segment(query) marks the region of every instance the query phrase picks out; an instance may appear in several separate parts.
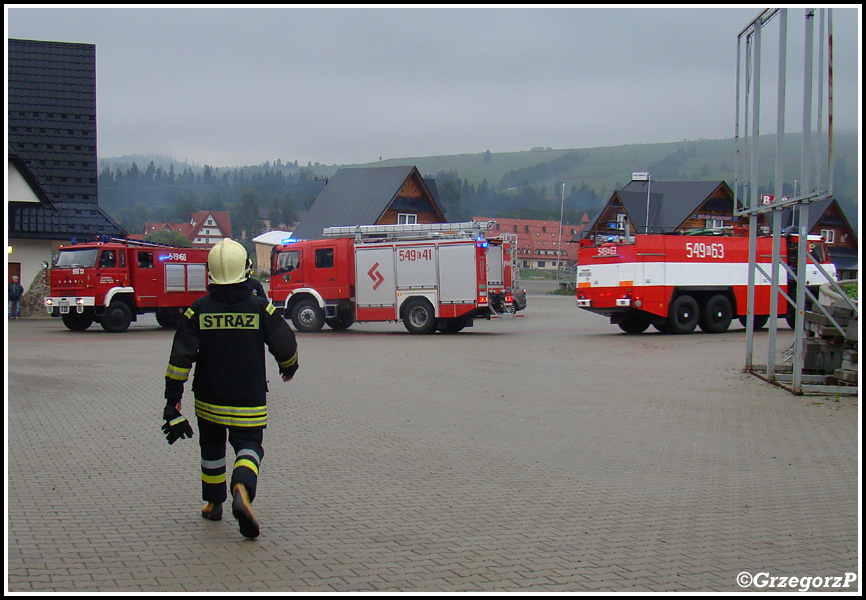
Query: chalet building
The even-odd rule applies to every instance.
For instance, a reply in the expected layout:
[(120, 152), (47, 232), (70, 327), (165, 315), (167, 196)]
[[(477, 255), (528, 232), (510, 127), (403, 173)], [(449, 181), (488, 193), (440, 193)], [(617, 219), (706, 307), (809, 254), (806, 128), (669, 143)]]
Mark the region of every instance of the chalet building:
[(321, 239), (325, 227), (340, 226), (425, 223), (439, 223), (446, 222), (444, 214), (438, 203), (434, 186), (424, 179), (415, 166), (397, 166), (399, 167), (347, 168), (338, 170), (329, 181), (293, 232), (296, 239)]
[(596, 217), (581, 231), (580, 238), (634, 235), (636, 233), (672, 233), (695, 229), (728, 227), (747, 224), (747, 220), (733, 216), (734, 210), (733, 192), (725, 182), (677, 181), (651, 181), (633, 180), (623, 188), (614, 192), (609, 201)]
[(556, 270), (560, 263), (563, 268), (576, 265), (577, 259), (578, 245), (569, 242), (578, 235), (589, 219), (585, 214), (580, 225), (564, 224), (560, 235), (560, 221), (475, 217), (475, 221), (495, 221), (492, 234), (501, 233), (515, 234), (517, 238), (517, 258), (519, 267), (523, 269)]
[[(809, 223), (807, 229), (810, 235), (820, 235), (825, 241), (831, 261), (836, 266), (838, 279), (857, 279), (859, 270), (859, 248), (856, 234), (840, 205), (834, 198), (814, 202), (809, 205)], [(794, 213), (790, 210), (785, 210), (783, 218), (783, 227), (797, 224), (792, 222)]]
[[(61, 244), (104, 237), (126, 237), (126, 231), (99, 208), (97, 180), (96, 69), (95, 45), (87, 44), (8, 39), (7, 74), (8, 119), (7, 192), (8, 277), (18, 275), (26, 292), (37, 280), (43, 285), (42, 262), (49, 262)], [(22, 307), (27, 310), (29, 303), (25, 300)]]
[(143, 235), (129, 236), (138, 239), (143, 239), (146, 235), (160, 231), (173, 231), (181, 233), (189, 240), (193, 247), (209, 248), (226, 238), (232, 238), (232, 232), (230, 214), (226, 211), (199, 211), (192, 214), (190, 222), (184, 223), (173, 223), (153, 222), (145, 223)]

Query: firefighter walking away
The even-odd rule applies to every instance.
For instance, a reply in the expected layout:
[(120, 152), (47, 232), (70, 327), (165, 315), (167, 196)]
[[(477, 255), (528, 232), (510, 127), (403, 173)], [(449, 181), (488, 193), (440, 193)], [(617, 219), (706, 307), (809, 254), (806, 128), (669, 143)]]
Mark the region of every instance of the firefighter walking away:
[(184, 314), (175, 334), (165, 377), (165, 405), (163, 430), (169, 444), (193, 435), (192, 426), (181, 413), (181, 401), (186, 383), (195, 364), (192, 386), (199, 434), (203, 507), (201, 513), (205, 519), (221, 521), (226, 498), (226, 439), (236, 453), (230, 483), (233, 516), (237, 519), (241, 534), (248, 538), (256, 538), (261, 530), (251, 507), (256, 495), (259, 469), (264, 456), (263, 432), (267, 424), (266, 395), (267, 391), (265, 346), (275, 359), (283, 382), (291, 380), (299, 366), (295, 334), (267, 298), (256, 295), (247, 283), (249, 260), (243, 245), (226, 238), (212, 248), (208, 257), (210, 284), (206, 295), (195, 301)]

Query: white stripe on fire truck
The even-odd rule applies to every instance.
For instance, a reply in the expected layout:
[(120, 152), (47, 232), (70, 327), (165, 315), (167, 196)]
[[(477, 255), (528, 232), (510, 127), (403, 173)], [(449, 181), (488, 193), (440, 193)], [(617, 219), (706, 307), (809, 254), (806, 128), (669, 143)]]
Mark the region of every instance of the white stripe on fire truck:
[[(592, 287), (619, 287), (621, 282), (632, 280), (634, 287), (651, 286), (748, 286), (748, 264), (716, 263), (638, 263), (600, 264), (590, 266), (591, 274), (580, 276), (577, 282), (589, 282)], [(769, 279), (757, 274), (756, 285), (770, 285)], [(760, 268), (770, 275), (772, 268), (772, 263), (759, 263)], [(783, 284), (785, 280), (784, 271), (780, 269), (779, 282)]]

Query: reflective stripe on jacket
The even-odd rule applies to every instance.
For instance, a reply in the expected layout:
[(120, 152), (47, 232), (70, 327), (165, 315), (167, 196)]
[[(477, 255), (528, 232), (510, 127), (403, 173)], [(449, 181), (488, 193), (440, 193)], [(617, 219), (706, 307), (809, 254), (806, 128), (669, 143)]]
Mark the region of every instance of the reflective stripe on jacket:
[(276, 360), (281, 374), (293, 375), (298, 366), (296, 337), (283, 318), (268, 300), (252, 294), (252, 289), (243, 282), (226, 286), (211, 285), (207, 295), (195, 301), (185, 313), (175, 335), (166, 374), (166, 398), (170, 401), (179, 401), (183, 393), (183, 385), (188, 380), (194, 362), (195, 368), (192, 388), (195, 396), (196, 416), (218, 424), (239, 427), (264, 427), (267, 423), (266, 398), (267, 388), (265, 346)]

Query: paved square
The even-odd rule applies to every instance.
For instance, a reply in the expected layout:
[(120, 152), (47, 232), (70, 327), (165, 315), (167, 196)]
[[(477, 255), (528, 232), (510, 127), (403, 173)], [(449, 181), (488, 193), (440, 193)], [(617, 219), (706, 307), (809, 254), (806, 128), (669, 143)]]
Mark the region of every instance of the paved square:
[[(123, 334), (107, 334), (96, 325), (84, 333), (68, 332), (57, 319), (8, 321), (7, 480), (7, 592), (397, 591), (412, 592), (516, 592), (793, 591), (775, 577), (806, 578), (821, 591), (859, 591), (859, 409), (857, 397), (796, 396), (744, 373), (745, 331), (737, 327), (721, 335), (624, 335), (604, 318), (576, 309), (572, 297), (531, 296), (525, 319), (484, 322), (455, 335), (412, 336), (399, 324), (357, 324), (347, 331), (299, 335), (300, 369), (294, 381), (284, 384), (270, 363), (269, 417), (256, 511), (263, 533), (257, 540), (244, 540), (229, 512), (221, 523), (200, 518), (198, 437), (168, 446), (161, 432), (163, 378), (172, 336), (147, 315)], [(858, 578), (846, 588), (832, 587), (849, 572)], [(187, 385), (183, 411), (191, 417), (193, 396)], [(794, 339), (780, 331), (780, 351)]]

